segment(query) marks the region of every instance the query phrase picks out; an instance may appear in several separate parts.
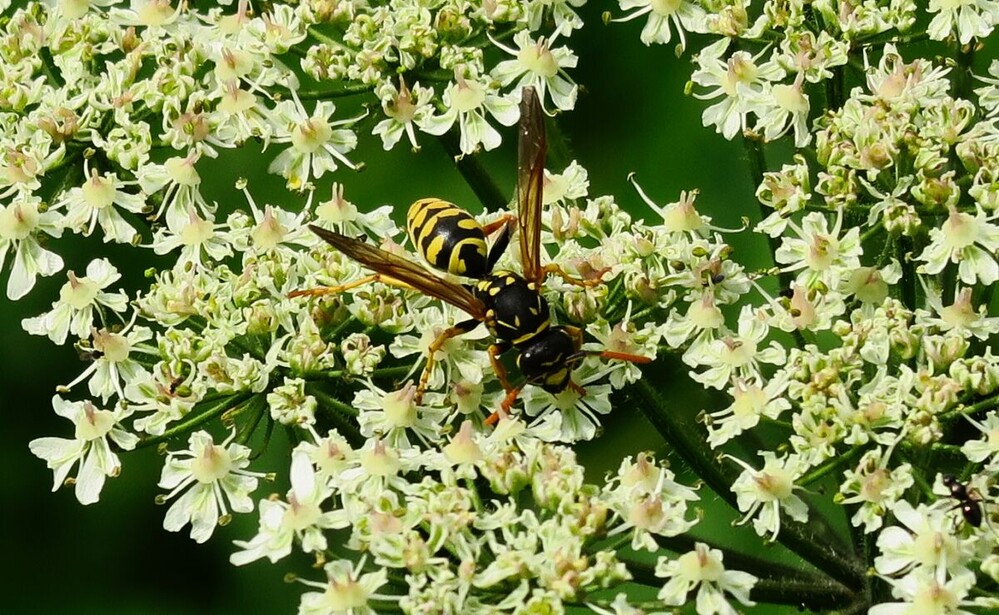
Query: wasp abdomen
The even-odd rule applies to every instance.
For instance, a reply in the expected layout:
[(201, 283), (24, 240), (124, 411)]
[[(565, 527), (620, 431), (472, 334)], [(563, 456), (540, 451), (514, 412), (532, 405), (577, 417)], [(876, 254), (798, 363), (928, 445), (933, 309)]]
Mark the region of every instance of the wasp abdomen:
[(470, 214), (452, 203), (435, 198), (417, 200), (411, 206), (407, 215), (407, 229), (411, 242), (426, 260), (437, 269), (459, 275), (474, 278), (482, 278), (487, 273), (487, 248), (485, 235), (481, 226)]

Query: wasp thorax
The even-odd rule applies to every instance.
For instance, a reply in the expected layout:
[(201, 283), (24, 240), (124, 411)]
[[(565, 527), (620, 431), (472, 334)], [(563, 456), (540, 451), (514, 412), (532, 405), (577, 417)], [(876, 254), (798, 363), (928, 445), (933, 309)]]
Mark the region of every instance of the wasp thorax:
[(517, 274), (507, 271), (496, 271), (479, 281), (473, 288), (473, 292), (489, 309), (494, 315), (492, 321), (486, 323), (495, 337), (519, 347), (527, 342), (548, 328), (550, 311), (549, 305), (533, 285)]

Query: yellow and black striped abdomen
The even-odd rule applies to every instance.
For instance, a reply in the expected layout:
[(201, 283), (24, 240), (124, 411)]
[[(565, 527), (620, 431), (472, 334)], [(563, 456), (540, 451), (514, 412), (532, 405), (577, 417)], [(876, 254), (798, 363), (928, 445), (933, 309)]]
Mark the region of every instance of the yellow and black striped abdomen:
[(487, 248), (485, 235), (481, 226), (470, 214), (452, 203), (434, 198), (427, 198), (413, 202), (407, 214), (407, 228), (410, 240), (416, 248), (431, 265), (440, 270), (463, 276), (480, 279), (487, 274)]

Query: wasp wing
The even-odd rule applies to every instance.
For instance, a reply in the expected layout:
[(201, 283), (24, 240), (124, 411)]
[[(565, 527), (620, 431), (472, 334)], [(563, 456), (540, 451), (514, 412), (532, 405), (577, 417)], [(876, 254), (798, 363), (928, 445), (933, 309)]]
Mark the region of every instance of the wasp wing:
[(546, 141), (544, 127), (544, 114), (534, 88), (526, 87), (522, 89), (522, 99), (520, 105), (519, 142), (517, 192), (521, 260), (524, 279), (538, 283), (542, 282), (543, 272), (540, 261), (541, 214), (546, 150)]
[(439, 299), (464, 311), (477, 320), (484, 320), (487, 311), (483, 302), (477, 298), (465, 287), (440, 278), (422, 267), (401, 257), (356, 239), (313, 225), (308, 226), (319, 237), (349, 257), (379, 274), (409, 286), (429, 296)]

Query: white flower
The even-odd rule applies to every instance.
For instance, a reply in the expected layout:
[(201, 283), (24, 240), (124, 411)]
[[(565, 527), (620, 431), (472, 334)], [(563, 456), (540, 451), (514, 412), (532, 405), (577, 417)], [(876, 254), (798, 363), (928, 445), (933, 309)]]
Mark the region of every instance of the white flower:
[(154, 216), (157, 220), (164, 216), (168, 226), (176, 227), (183, 224), (189, 216), (189, 211), (195, 211), (209, 218), (216, 210), (216, 205), (207, 202), (200, 190), (201, 177), (196, 168), (200, 155), (193, 150), (186, 156), (169, 158), (162, 164), (151, 163), (143, 165), (136, 175), (143, 192), (150, 195), (159, 193), (162, 201)]
[(161, 229), (156, 232), (151, 247), (156, 254), (166, 254), (177, 248), (181, 248), (175, 267), (189, 262), (199, 268), (206, 268), (205, 258), (218, 261), (232, 254), (232, 247), (227, 233), (223, 232), (224, 225), (214, 223), (214, 216), (207, 219), (201, 217), (192, 205), (187, 212), (187, 216), (175, 218), (167, 217), (167, 229)]
[(777, 419), (782, 412), (791, 408), (790, 402), (785, 397), (788, 382), (786, 377), (773, 377), (762, 387), (754, 380), (736, 379), (732, 387), (727, 392), (733, 399), (732, 403), (724, 409), (709, 414), (710, 420), (707, 425), (709, 435), (707, 441), (712, 448), (716, 448), (727, 441), (756, 426), (762, 417)]
[(284, 425), (293, 426), (299, 426), (314, 423), (317, 402), (314, 397), (305, 393), (306, 380), (299, 378), (285, 378), (284, 383), (275, 387), (266, 396), (272, 419)]
[(956, 33), (956, 37), (962, 45), (967, 45), (974, 38), (983, 39), (991, 33), (995, 24), (999, 21), (999, 2), (992, 0), (930, 0), (927, 9), (928, 13), (937, 13), (931, 21), (926, 30), (932, 40), (944, 40)]
[[(965, 599), (977, 584), (975, 574), (969, 570), (962, 570), (948, 579), (943, 575), (930, 569), (920, 569), (897, 581), (888, 579), (892, 587), (892, 595), (903, 600), (902, 602), (886, 602), (874, 605), (868, 610), (868, 615), (973, 615), (973, 612), (959, 608), (960, 605), (974, 606), (974, 602)], [(980, 612), (976, 608), (974, 613)]]
[(38, 241), (37, 236), (42, 233), (57, 238), (61, 236), (63, 228), (60, 213), (53, 211), (43, 211), (41, 207), (41, 199), (35, 195), (19, 194), (12, 202), (5, 206), (0, 205), (0, 270), (2, 270), (8, 251), (14, 250), (14, 259), (7, 285), (6, 294), (8, 299), (16, 300), (26, 295), (33, 288), (37, 275), (50, 276), (63, 268), (63, 261), (60, 256), (42, 247)]
[(619, 22), (628, 21), (647, 14), (649, 18), (640, 35), (640, 41), (646, 45), (653, 43), (667, 44), (671, 39), (671, 21), (680, 40), (679, 48), (684, 50), (686, 45), (685, 30), (693, 32), (706, 32), (706, 12), (696, 1), (684, 0), (618, 0), (621, 10), (637, 9), (621, 18), (613, 20)]
[(707, 108), (702, 115), (703, 126), (715, 125), (717, 131), (727, 139), (731, 139), (741, 130), (746, 130), (747, 114), (756, 109), (756, 98), (763, 89), (765, 83), (782, 78), (785, 72), (774, 62), (757, 65), (758, 56), (754, 57), (744, 51), (736, 51), (724, 60), (731, 38), (725, 37), (701, 50), (695, 59), (699, 67), (692, 75), (690, 80), (695, 84), (708, 89), (706, 93), (693, 95), (697, 98), (710, 100), (722, 97), (721, 101)]
[(308, 592), (303, 594), (299, 608), (298, 615), (377, 615), (376, 611), (368, 604), (369, 600), (390, 600), (395, 598), (391, 596), (378, 594), (377, 590), (388, 582), (387, 571), (382, 567), (371, 573), (361, 574), (365, 560), (363, 556), (354, 567), (349, 560), (338, 560), (327, 564), (324, 568), (328, 579), (326, 583), (304, 580), (300, 580), (304, 584), (321, 589), (321, 592)]
[(734, 378), (753, 379), (760, 379), (760, 362), (781, 365), (786, 361), (785, 349), (772, 340), (767, 347), (760, 348), (760, 344), (766, 340), (769, 328), (751, 305), (744, 305), (739, 316), (738, 332), (713, 341), (697, 349), (691, 348), (683, 357), (684, 361), (691, 365), (709, 366), (705, 372), (691, 373), (691, 377), (706, 386), (721, 389)]
[(851, 519), (851, 523), (856, 527), (863, 525), (865, 532), (870, 533), (881, 528), (888, 511), (893, 510), (907, 489), (914, 483), (912, 466), (905, 463), (890, 471), (885, 467), (890, 456), (878, 448), (864, 454), (854, 470), (849, 468), (844, 472), (844, 480), (840, 487), (839, 493), (843, 496), (840, 501), (844, 504), (854, 505), (859, 504), (856, 512)]
[(285, 100), (276, 105), (273, 116), (276, 126), (273, 141), (279, 143), (290, 143), (289, 147), (279, 154), (270, 164), (268, 170), (286, 178), (288, 188), (294, 190), (304, 190), (311, 178), (320, 178), (327, 172), (334, 171), (342, 164), (352, 169), (358, 168), (345, 156), (357, 146), (357, 136), (352, 130), (343, 127), (353, 125), (359, 117), (335, 121), (330, 120), (336, 110), (335, 104), (329, 101), (317, 101), (314, 111), (310, 116), (296, 96), (292, 100)]
[(253, 225), (246, 217), (241, 220), (246, 224), (237, 223), (234, 217), (239, 214), (232, 214), (228, 220), (232, 231), (230, 235), (234, 247), (237, 251), (259, 254), (275, 251), (282, 251), (289, 253), (297, 252), (297, 248), (289, 246), (304, 246), (314, 245), (315, 235), (309, 231), (305, 223), (306, 209), (296, 214), (286, 209), (268, 204), (261, 210), (243, 180), (239, 183), (250, 207)]
[[(477, 327), (463, 335), (451, 337), (435, 352), (430, 373), (426, 376), (428, 390), (438, 390), (447, 383), (459, 379), (474, 383), (482, 382), (484, 372), (489, 370), (488, 353), (476, 348), (472, 342), (485, 338), (489, 334), (484, 327)], [(404, 334), (396, 336), (388, 349), (394, 357), (401, 358), (420, 353), (416, 368), (423, 365), (431, 347), (442, 332), (455, 322), (466, 319), (464, 313), (447, 305), (430, 306), (418, 311), (412, 315), (414, 326), (413, 334)]]
[(326, 223), (322, 226), (336, 226), (341, 233), (350, 236), (355, 236), (362, 233), (366, 234), (375, 239), (379, 239), (395, 236), (399, 231), (391, 217), (393, 208), (390, 204), (378, 207), (366, 212), (360, 212), (355, 204), (344, 198), (344, 186), (334, 181), (331, 187), (331, 196), (329, 200), (319, 202), (315, 207), (314, 213), (317, 221)]
[(142, 413), (149, 412), (153, 414), (134, 420), (133, 430), (142, 431), (155, 436), (163, 434), (168, 424), (180, 419), (191, 411), (204, 394), (205, 384), (196, 378), (197, 370), (184, 365), (191, 370), (186, 378), (182, 375), (175, 374), (167, 362), (162, 361), (153, 368), (152, 373), (142, 371), (139, 376), (124, 387), (124, 396), (131, 410)]
[(973, 336), (984, 341), (999, 332), (999, 317), (989, 317), (987, 308), (984, 304), (975, 309), (973, 302), (973, 287), (959, 287), (955, 289), (956, 298), (952, 304), (944, 306), (940, 291), (924, 283), (926, 294), (926, 302), (937, 315), (932, 315), (924, 310), (915, 310), (917, 324), (925, 323), (938, 328), (943, 332), (955, 332), (964, 337)]
[(565, 111), (574, 108), (578, 87), (565, 73), (565, 68), (574, 68), (578, 60), (577, 56), (567, 47), (551, 48), (558, 33), (547, 40), (540, 38), (535, 41), (527, 30), (519, 30), (512, 39), (519, 49), (514, 50), (491, 38), (493, 44), (517, 59), (502, 61), (493, 68), (492, 75), (505, 87), (517, 81), (512, 90), (519, 91), (526, 87), (533, 87), (537, 92), (539, 99), (543, 105), (547, 92), (556, 108)]
[(376, 125), (371, 134), (381, 136), (383, 148), (387, 151), (393, 148), (405, 134), (414, 152), (420, 148), (416, 140), (414, 127), (421, 127), (434, 112), (432, 102), (434, 95), (434, 89), (420, 86), (419, 82), (415, 83), (410, 91), (401, 75), (398, 90), (389, 81), (378, 88), (377, 92), (381, 101), (383, 111), (387, 117)]
[(995, 216), (987, 216), (980, 206), (976, 206), (976, 215), (960, 212), (952, 206), (946, 221), (938, 228), (930, 230), (930, 243), (916, 259), (926, 262), (918, 269), (922, 272), (933, 274), (940, 273), (948, 263), (958, 264), (958, 274), (961, 281), (971, 286), (979, 281), (987, 286), (999, 280), (999, 265), (994, 256), (999, 252), (999, 227), (991, 223)]
[(186, 523), (191, 523), (191, 537), (199, 543), (208, 541), (217, 525), (228, 523), (229, 516), (226, 500), (234, 512), (249, 512), (253, 510), (253, 501), (248, 494), (256, 488), (260, 474), (250, 472), (245, 469), (249, 464), (250, 448), (231, 442), (235, 433), (220, 445), (214, 444), (212, 436), (203, 430), (190, 434), (188, 450), (172, 451), (168, 454), (158, 486), (171, 491), (157, 500), (165, 502), (184, 492), (171, 506), (164, 519), (164, 530), (179, 531)]
[(931, 571), (944, 570), (954, 573), (965, 569), (964, 565), (974, 553), (955, 536), (952, 519), (944, 511), (921, 504), (916, 508), (903, 499), (897, 503), (891, 513), (904, 527), (892, 526), (882, 530), (877, 539), (877, 546), (881, 554), (874, 559), (874, 566), (878, 573), (886, 576), (903, 574), (917, 567)]
[(726, 570), (723, 564), (723, 553), (719, 550), (709, 548), (706, 544), (697, 542), (693, 551), (688, 552), (673, 560), (660, 556), (655, 571), (656, 576), (669, 579), (658, 594), (658, 598), (671, 605), (680, 606), (689, 603), (688, 594), (696, 588), (696, 612), (700, 615), (720, 614), (725, 615), (735, 615), (739, 612), (730, 605), (725, 594), (729, 594), (745, 606), (756, 605), (748, 596), (758, 579), (749, 573), (738, 571)]
[(528, 385), (520, 393), (526, 416), (536, 417), (531, 423), (531, 427), (540, 427), (544, 422), (556, 419), (560, 429), (559, 441), (568, 443), (594, 439), (601, 422), (599, 416), (609, 414), (613, 408), (610, 402), (611, 385), (607, 384), (593, 384), (604, 379), (610, 372), (624, 368), (626, 364), (622, 362), (614, 362), (606, 364), (596, 357), (590, 357), (571, 373), (572, 383), (559, 393), (549, 393), (539, 386)]
[(92, 364), (85, 369), (78, 377), (61, 389), (68, 390), (89, 376), (88, 389), (92, 395), (101, 397), (104, 402), (116, 392), (119, 398), (124, 398), (123, 385), (127, 386), (147, 375), (146, 369), (133, 356), (134, 351), (138, 350), (147, 354), (155, 354), (155, 350), (149, 347), (143, 348), (139, 345), (153, 338), (151, 330), (145, 327), (134, 327), (136, 313), (131, 320), (122, 330), (115, 332), (107, 329), (93, 330), (91, 345), (95, 357)]
[(366, 388), (356, 394), (353, 404), (360, 412), (357, 419), (363, 436), (370, 437), (378, 436), (394, 446), (407, 447), (411, 444), (407, 433), (411, 432), (425, 443), (436, 442), (441, 439), (441, 430), (450, 409), (438, 408), (420, 405), (415, 402), (416, 384), (409, 380), (401, 389), (393, 391), (384, 391), (369, 381)]
[(138, 238), (138, 231), (121, 215), (116, 206), (136, 214), (143, 212), (146, 207), (144, 195), (128, 193), (123, 190), (126, 184), (113, 171), (103, 175), (89, 168), (89, 158), (84, 163), (84, 173), (88, 178), (82, 186), (73, 188), (65, 192), (55, 206), (66, 209), (64, 223), (67, 227), (86, 236), (92, 234), (98, 223), (103, 231), (105, 242), (129, 243)]
[(94, 259), (87, 265), (87, 276), (78, 278), (72, 270), (67, 273), (69, 281), (61, 287), (59, 300), (52, 304), (52, 310), (36, 317), (23, 319), (22, 326), (26, 332), (36, 335), (46, 335), (57, 345), (64, 344), (69, 332), (81, 339), (88, 337), (93, 326), (94, 312), (104, 307), (117, 312), (126, 311), (128, 298), (126, 292), (119, 290), (115, 294), (104, 290), (122, 277), (115, 267), (106, 259)]
[(779, 460), (773, 452), (765, 451), (760, 454), (764, 460), (764, 467), (760, 470), (755, 470), (743, 461), (729, 455), (725, 456), (742, 466), (744, 470), (732, 485), (732, 490), (737, 496), (737, 503), (740, 511), (746, 513), (739, 523), (744, 523), (754, 516), (754, 528), (759, 536), (769, 536), (770, 540), (775, 540), (779, 532), (781, 511), (794, 520), (804, 523), (808, 517), (808, 509), (805, 503), (793, 492), (795, 479), (799, 478), (802, 470), (802, 459), (791, 454)]
[(608, 534), (615, 535), (628, 531), (632, 532), (631, 549), (656, 552), (660, 548), (652, 535), (675, 536), (688, 531), (697, 523), (698, 519), (686, 520), (687, 502), (700, 499), (694, 490), (675, 482), (673, 473), (662, 465), (657, 465), (648, 453), (640, 453), (633, 462), (631, 457), (624, 458), (616, 474), (603, 490), (608, 505), (620, 518), (620, 524)]
[(809, 98), (802, 90), (805, 73), (799, 73), (793, 84), (769, 83), (763, 92), (750, 96), (756, 107), (755, 112), (758, 117), (755, 127), (756, 131), (762, 131), (765, 140), (769, 142), (780, 138), (793, 128), (795, 147), (801, 148), (807, 146), (811, 141), (812, 136), (808, 124), (810, 105)]
[(261, 499), (259, 508), (260, 520), (258, 534), (250, 541), (234, 541), (235, 545), (243, 550), (229, 556), (231, 563), (238, 566), (266, 557), (273, 563), (290, 554), (295, 540), (300, 541), (302, 551), (320, 553), (328, 549), (324, 530), (344, 528), (350, 524), (344, 510), (323, 512), (321, 504), (332, 496), (333, 490), (322, 480), (317, 480), (317, 475), (307, 452), (303, 449), (296, 449), (292, 456), (290, 476), (291, 486), (285, 501), (274, 499)]
[(843, 209), (839, 208), (834, 228), (828, 229), (828, 219), (820, 212), (812, 212), (804, 217), (800, 227), (789, 221), (788, 225), (798, 237), (784, 237), (781, 245), (777, 250), (774, 257), (777, 262), (784, 264), (783, 271), (800, 271), (796, 278), (798, 283), (809, 289), (819, 282), (834, 288), (838, 285), (843, 275), (860, 267), (860, 256), (863, 252), (859, 235), (859, 227), (852, 227), (841, 236), (843, 222)]
[(981, 437), (976, 439), (970, 439), (962, 445), (961, 451), (970, 461), (978, 463), (988, 460), (994, 460), (999, 454), (999, 415), (993, 410), (988, 413), (982, 423), (965, 416), (975, 427), (981, 433)]
[(456, 68), (455, 81), (446, 88), (442, 96), (442, 101), (445, 107), (444, 112), (427, 120), (422, 129), (430, 134), (441, 135), (448, 131), (457, 121), (460, 133), (459, 143), (462, 154), (472, 154), (480, 145), (487, 150), (495, 149), (501, 142), (500, 133), (488, 123), (487, 115), (491, 116), (503, 125), (509, 126), (514, 124), (519, 116), (516, 100), (513, 96), (502, 96), (497, 93), (495, 84), (490, 80), (475, 74), (464, 75)]
[(131, 411), (119, 406), (112, 410), (100, 410), (90, 402), (67, 402), (57, 395), (51, 400), (56, 414), (73, 421), (75, 428), (75, 437), (71, 439), (48, 437), (33, 440), (28, 444), (32, 453), (47, 462), (48, 468), (54, 471), (54, 491), (63, 484), (75, 464), (79, 463), (78, 475), (70, 481), (75, 482), (75, 495), (81, 504), (90, 504), (98, 501), (106, 477), (116, 477), (122, 468), (119, 459), (113, 450), (111, 443), (124, 450), (133, 450), (139, 438), (119, 425), (120, 421), (130, 415)]

